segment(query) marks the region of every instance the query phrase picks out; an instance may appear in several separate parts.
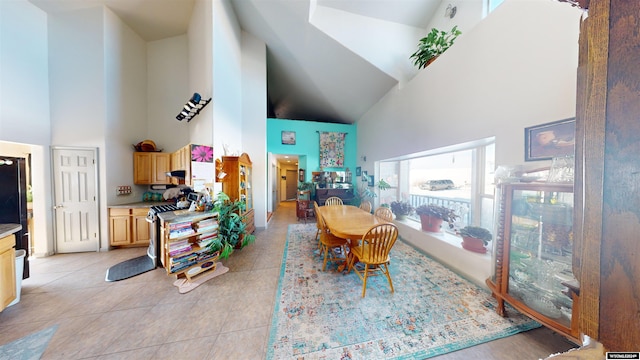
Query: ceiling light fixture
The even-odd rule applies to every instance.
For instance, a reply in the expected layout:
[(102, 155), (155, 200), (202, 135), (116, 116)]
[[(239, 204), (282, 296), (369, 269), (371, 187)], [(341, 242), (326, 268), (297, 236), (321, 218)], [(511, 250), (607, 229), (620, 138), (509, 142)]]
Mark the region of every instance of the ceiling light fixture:
[(445, 17), (447, 17), (451, 19), (456, 15), (457, 11), (457, 6), (453, 6), (450, 4), (449, 4), (446, 9), (445, 12)]

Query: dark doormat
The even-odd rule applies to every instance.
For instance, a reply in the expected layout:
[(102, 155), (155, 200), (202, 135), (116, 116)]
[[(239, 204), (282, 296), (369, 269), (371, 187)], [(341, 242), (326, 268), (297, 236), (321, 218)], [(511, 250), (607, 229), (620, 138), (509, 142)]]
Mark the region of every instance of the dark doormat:
[(155, 265), (150, 257), (146, 255), (124, 261), (109, 268), (106, 274), (105, 281), (116, 281), (126, 279), (143, 273), (151, 270), (155, 269)]

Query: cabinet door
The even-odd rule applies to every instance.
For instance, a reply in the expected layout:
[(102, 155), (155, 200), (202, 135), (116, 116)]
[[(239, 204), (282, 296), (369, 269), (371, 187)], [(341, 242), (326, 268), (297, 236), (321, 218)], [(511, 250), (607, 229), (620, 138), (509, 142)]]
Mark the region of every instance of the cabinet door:
[(114, 246), (129, 245), (131, 241), (131, 219), (129, 209), (110, 209), (109, 227), (110, 233), (110, 244)]
[(134, 152), (134, 184), (152, 184), (152, 172), (153, 164), (152, 153), (140, 152)]
[(11, 235), (0, 240), (0, 311), (7, 307), (17, 296), (16, 290), (15, 257), (15, 249), (12, 247), (15, 242), (15, 235)]
[(146, 218), (148, 210), (143, 208), (138, 209), (132, 209), (132, 244), (137, 245), (148, 245), (150, 241), (150, 228), (151, 224), (145, 220)]
[(171, 154), (165, 153), (152, 153), (154, 160), (153, 165), (152, 184), (171, 184), (171, 179), (165, 175), (170, 171), (171, 167)]

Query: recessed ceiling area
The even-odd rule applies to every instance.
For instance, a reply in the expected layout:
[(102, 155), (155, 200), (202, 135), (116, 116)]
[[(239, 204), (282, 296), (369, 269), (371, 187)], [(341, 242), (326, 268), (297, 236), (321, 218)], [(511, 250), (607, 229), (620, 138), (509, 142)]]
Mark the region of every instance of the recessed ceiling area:
[[(444, 4), (441, 0), (229, 0), (243, 30), (264, 41), (267, 48), (267, 88), (269, 109), (266, 117), (352, 124), (394, 87), (411, 79), (418, 72), (411, 64), (408, 56), (413, 52), (418, 39), (426, 33), (425, 29)], [(49, 14), (105, 5), (146, 41), (154, 41), (187, 33), (189, 23), (195, 0), (28, 0)]]

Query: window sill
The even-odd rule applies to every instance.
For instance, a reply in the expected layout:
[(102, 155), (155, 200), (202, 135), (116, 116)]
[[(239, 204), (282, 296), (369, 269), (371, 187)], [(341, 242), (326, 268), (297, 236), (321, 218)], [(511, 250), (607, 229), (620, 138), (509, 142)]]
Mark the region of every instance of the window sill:
[(484, 288), (488, 289), (485, 282), (493, 273), (491, 249), (484, 254), (477, 253), (466, 250), (461, 245), (462, 239), (458, 236), (443, 231), (438, 233), (433, 233), (422, 231), (420, 223), (412, 220), (393, 220), (398, 227), (400, 236), (402, 240), (437, 260), (449, 268), (467, 279)]

